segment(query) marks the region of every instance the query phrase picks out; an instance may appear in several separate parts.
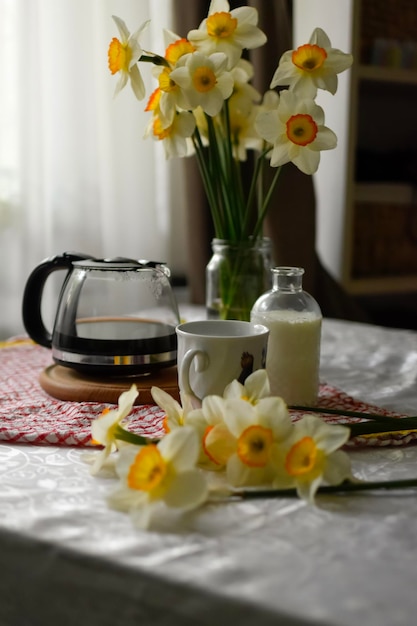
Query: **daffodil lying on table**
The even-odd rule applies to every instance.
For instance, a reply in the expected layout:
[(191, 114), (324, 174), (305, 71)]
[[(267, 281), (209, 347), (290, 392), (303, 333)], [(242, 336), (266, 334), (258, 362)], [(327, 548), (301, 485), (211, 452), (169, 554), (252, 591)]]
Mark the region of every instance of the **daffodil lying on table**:
[(117, 409), (104, 412), (92, 425), (93, 441), (103, 446), (92, 467), (92, 473), (97, 474), (111, 454), (115, 453), (115, 471), (120, 480), (119, 486), (109, 498), (110, 507), (130, 512), (136, 525), (143, 528), (149, 525), (154, 507), (161, 504), (184, 510), (199, 507), (210, 495), (207, 478), (209, 469), (224, 472), (230, 496), (240, 487), (295, 488), (300, 497), (313, 503), (318, 487), (323, 484), (335, 485), (352, 477), (349, 458), (345, 452), (338, 450), (349, 438), (349, 428), (342, 426), (328, 425), (315, 416), (307, 415), (294, 425), (283, 399), (269, 396), (269, 382), (265, 370), (258, 370), (248, 377), (244, 385), (234, 380), (226, 389), (223, 397), (211, 396), (204, 398), (201, 409), (193, 409), (185, 397), (182, 406), (168, 394), (157, 388), (152, 389), (153, 398), (166, 413), (164, 424), (166, 435), (159, 441), (147, 440), (124, 429), (123, 424), (132, 408), (138, 393), (134, 385), (120, 396)]

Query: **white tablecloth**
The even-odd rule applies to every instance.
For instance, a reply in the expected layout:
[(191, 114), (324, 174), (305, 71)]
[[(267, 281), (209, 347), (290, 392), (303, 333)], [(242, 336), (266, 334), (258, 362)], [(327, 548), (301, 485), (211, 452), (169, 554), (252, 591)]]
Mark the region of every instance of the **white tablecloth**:
[[(108, 509), (104, 497), (115, 486), (112, 480), (91, 477), (83, 460), (84, 450), (75, 448), (1, 444), (0, 449), (0, 626), (43, 626), (51, 624), (101, 626), (192, 625), (322, 625), (410, 626), (417, 623), (416, 575), (417, 571), (417, 491), (321, 496), (314, 508), (297, 499), (267, 500), (211, 504), (184, 518), (164, 517), (151, 532), (136, 531), (127, 515)], [(417, 333), (325, 319), (323, 327), (321, 378), (364, 401), (409, 414), (417, 414)], [(417, 476), (417, 446), (349, 451), (356, 476), (374, 480)]]

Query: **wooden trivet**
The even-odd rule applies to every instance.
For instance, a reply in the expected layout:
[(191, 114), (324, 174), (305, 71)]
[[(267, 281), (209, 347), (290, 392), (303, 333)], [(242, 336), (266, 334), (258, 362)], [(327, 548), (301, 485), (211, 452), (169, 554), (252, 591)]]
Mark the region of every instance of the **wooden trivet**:
[(150, 392), (153, 385), (162, 389), (179, 401), (179, 394), (177, 372), (177, 366), (164, 368), (150, 374), (121, 378), (88, 377), (70, 368), (55, 364), (45, 368), (38, 377), (42, 389), (55, 398), (66, 401), (116, 403), (121, 393), (129, 389), (132, 384), (136, 384), (139, 394), (135, 402), (136, 405), (155, 404)]

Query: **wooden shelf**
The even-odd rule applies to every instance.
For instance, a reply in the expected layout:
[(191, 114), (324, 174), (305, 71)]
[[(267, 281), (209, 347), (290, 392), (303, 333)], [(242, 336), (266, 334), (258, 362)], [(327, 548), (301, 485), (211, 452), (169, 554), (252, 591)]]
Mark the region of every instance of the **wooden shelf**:
[(395, 294), (416, 291), (417, 293), (417, 275), (409, 275), (393, 276), (387, 276), (357, 279), (351, 278), (345, 281), (345, 286), (352, 295), (374, 295), (390, 293)]
[(417, 85), (417, 71), (408, 69), (366, 65), (359, 65), (357, 72), (358, 79), (363, 80), (388, 83), (394, 83), (406, 85)]
[(412, 204), (416, 204), (417, 198), (417, 188), (412, 185), (404, 183), (386, 182), (370, 182), (368, 183), (356, 183), (354, 186), (354, 193), (353, 198), (355, 203), (361, 202), (362, 203), (382, 203), (380, 204), (394, 203), (398, 205), (404, 204), (408, 205)]

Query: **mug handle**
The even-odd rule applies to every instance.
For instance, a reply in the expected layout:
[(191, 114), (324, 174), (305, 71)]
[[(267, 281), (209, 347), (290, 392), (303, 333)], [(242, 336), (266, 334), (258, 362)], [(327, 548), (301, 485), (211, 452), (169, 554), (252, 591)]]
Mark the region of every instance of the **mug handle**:
[(181, 391), (189, 396), (197, 402), (201, 407), (201, 400), (194, 392), (191, 387), (190, 380), (190, 369), (192, 361), (196, 358), (196, 372), (200, 373), (209, 367), (209, 357), (207, 353), (201, 350), (195, 349), (190, 349), (185, 354), (182, 360), (179, 370), (179, 387)]

